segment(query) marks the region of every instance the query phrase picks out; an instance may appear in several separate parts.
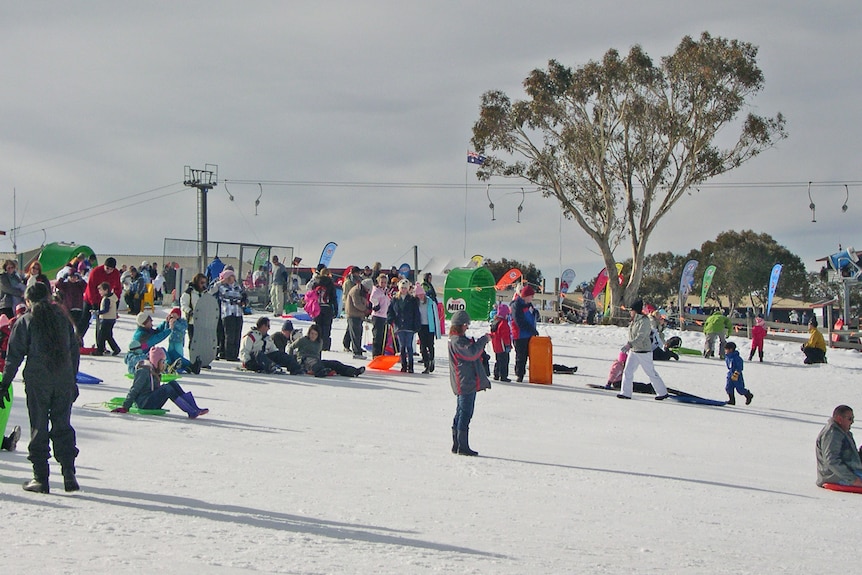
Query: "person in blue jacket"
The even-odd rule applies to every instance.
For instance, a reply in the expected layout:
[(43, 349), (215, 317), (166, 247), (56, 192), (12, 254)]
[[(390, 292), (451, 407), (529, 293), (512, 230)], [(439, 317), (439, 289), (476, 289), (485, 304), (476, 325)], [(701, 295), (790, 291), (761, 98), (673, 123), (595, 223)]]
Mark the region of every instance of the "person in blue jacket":
[(753, 394), (745, 388), (743, 373), (743, 361), (738, 351), (734, 342), (727, 342), (724, 347), (725, 355), (725, 360), (728, 370), (725, 388), (729, 398), (727, 403), (730, 405), (735, 405), (735, 391), (746, 398), (746, 405), (750, 404), (753, 398)]
[(526, 372), (526, 368), (529, 352), (529, 342), (531, 337), (539, 335), (536, 328), (536, 316), (533, 312), (532, 302), (535, 291), (528, 283), (516, 294), (511, 306), (514, 328), (512, 332), (515, 354), (515, 373), (517, 382), (523, 382)]

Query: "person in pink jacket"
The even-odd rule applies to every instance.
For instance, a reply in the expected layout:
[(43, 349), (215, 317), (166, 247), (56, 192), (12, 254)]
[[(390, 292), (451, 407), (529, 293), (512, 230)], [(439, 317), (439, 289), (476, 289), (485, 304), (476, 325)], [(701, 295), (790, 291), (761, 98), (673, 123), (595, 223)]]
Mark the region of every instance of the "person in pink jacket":
[(493, 375), (493, 379), (508, 382), (512, 381), (508, 378), (509, 369), (510, 354), (512, 347), (512, 339), (511, 330), (509, 326), (509, 318), (510, 310), (507, 304), (500, 304), (490, 326), (492, 346), (496, 358)]
[(752, 329), (751, 338), (751, 348), (748, 360), (751, 361), (756, 351), (758, 351), (759, 361), (763, 363), (764, 343), (765, 337), (766, 335), (765, 322), (762, 316), (759, 314), (755, 320), (755, 325)]

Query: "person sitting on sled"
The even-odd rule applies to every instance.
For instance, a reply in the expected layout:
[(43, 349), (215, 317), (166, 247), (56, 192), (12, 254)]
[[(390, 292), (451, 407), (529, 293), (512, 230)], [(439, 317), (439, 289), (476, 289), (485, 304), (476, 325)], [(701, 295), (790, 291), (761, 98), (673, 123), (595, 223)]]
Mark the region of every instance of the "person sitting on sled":
[(133, 383), (122, 406), (111, 410), (116, 413), (128, 413), (129, 409), (134, 405), (143, 410), (161, 409), (170, 398), (173, 402), (192, 419), (208, 413), (208, 409), (198, 407), (191, 392), (185, 392), (176, 381), (167, 382), (162, 386), (160, 379), (166, 368), (166, 351), (160, 347), (152, 347), (148, 353), (148, 360), (140, 360), (136, 366)]

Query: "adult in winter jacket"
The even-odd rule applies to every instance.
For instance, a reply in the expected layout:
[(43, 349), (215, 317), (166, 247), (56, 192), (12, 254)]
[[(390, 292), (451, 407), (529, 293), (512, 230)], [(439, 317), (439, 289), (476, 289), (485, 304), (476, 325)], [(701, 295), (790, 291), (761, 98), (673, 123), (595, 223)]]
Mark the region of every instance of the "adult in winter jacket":
[(664, 336), (665, 318), (657, 309), (649, 314), (649, 318), (651, 326), (651, 339), (653, 351), (653, 359), (660, 361), (679, 360), (679, 355), (667, 346)]
[(350, 348), (354, 355), (354, 359), (364, 359), (364, 355), (362, 345), (362, 325), (366, 317), (371, 313), (371, 309), (369, 299), (373, 284), (371, 280), (367, 279), (357, 283), (346, 293), (345, 300), (345, 313), (348, 324), (347, 335), (349, 336)]
[[(348, 327), (345, 331), (342, 342), (344, 350), (348, 351), (352, 350), (352, 343), (349, 317), (348, 312), (348, 297), (353, 287), (360, 284), (363, 278), (361, 272), (363, 271), (357, 266), (349, 266), (350, 271), (346, 276), (342, 284), (342, 300), (343, 314), (348, 320)], [(373, 281), (366, 291), (365, 298), (367, 302), (371, 289), (373, 289)], [(360, 355), (362, 352), (360, 340)]]
[(320, 327), (323, 348), (323, 352), (331, 350), (331, 336), (332, 322), (336, 314), (337, 302), (337, 294), (330, 270), (324, 267), (320, 271), (318, 276), (316, 289), (318, 293), (318, 301), (320, 308), (320, 314), (314, 320), (316, 324)]
[(448, 350), (450, 383), (453, 392), (457, 397), (456, 411), (452, 426), (452, 452), (473, 457), (479, 454), (469, 447), (469, 428), (474, 412), (476, 393), (490, 388), (491, 384), (486, 374), (483, 362), (484, 349), (490, 338), (487, 333), (478, 339), (466, 337), (466, 331), (469, 326), (470, 318), (466, 311), (460, 310), (453, 315), (449, 334)]
[(184, 317), (188, 324), (188, 333), (190, 342), (194, 333), (194, 317), (193, 312), (201, 296), (207, 291), (208, 281), (204, 274), (198, 273), (192, 279), (184, 291), (180, 299), (180, 307)]
[(721, 359), (724, 359), (724, 347), (726, 342), (726, 338), (732, 328), (732, 323), (729, 317), (727, 317), (721, 309), (717, 309), (708, 317), (704, 324), (703, 332), (706, 338), (703, 353), (704, 358), (714, 357), (715, 343), (717, 337), (719, 340), (719, 354)]
[(269, 318), (261, 317), (257, 321), (255, 326), (243, 337), (240, 352), (240, 358), (244, 367), (249, 370), (258, 372), (269, 373), (279, 372), (279, 368), (285, 368), (292, 374), (298, 374), (303, 372), (298, 360), (293, 356), (277, 348), (273, 340), (268, 334), (271, 326)]
[(298, 361), (305, 371), (317, 377), (325, 377), (332, 372), (342, 376), (351, 377), (357, 377), (366, 371), (364, 365), (358, 368), (344, 364), (335, 360), (322, 360), (322, 343), (321, 330), (315, 323), (308, 327), (307, 335), (295, 341), (288, 346), (288, 352), (296, 355)]
[(375, 357), (383, 354), (384, 344), (386, 336), (387, 326), (388, 309), (391, 301), (387, 291), (388, 285), (388, 276), (382, 273), (377, 276), (377, 283), (371, 291), (370, 299), (372, 324), (372, 335), (373, 339), (372, 348), (372, 355)]
[(418, 334), (420, 345), (420, 354), (425, 367), (422, 373), (429, 373), (434, 371), (435, 367), (435, 357), (434, 340), (440, 338), (440, 330), (438, 310), (436, 302), (428, 297), (422, 284), (415, 286), (414, 294), (418, 301), (420, 316), (420, 325)]
[(26, 287), (17, 273), (17, 263), (13, 260), (5, 260), (3, 264), (3, 270), (0, 274), (0, 313), (10, 319), (14, 318), (14, 310), (17, 304), (23, 300)]
[(219, 279), (210, 290), (216, 292), (220, 305), (222, 328), (222, 344), (220, 348), (220, 357), (228, 361), (239, 361), (239, 352), (243, 320), (243, 308), (247, 302), (245, 291), (239, 282), (237, 282), (235, 272), (230, 268), (225, 268), (220, 274)]
[(622, 399), (631, 399), (633, 390), (633, 383), (634, 373), (638, 367), (642, 368), (649, 378), (656, 393), (655, 400), (665, 400), (668, 396), (666, 386), (662, 379), (655, 369), (653, 362), (651, 336), (652, 329), (649, 318), (642, 313), (643, 307), (643, 300), (636, 300), (630, 307), (631, 322), (629, 328), (629, 336), (627, 344), (623, 346), (622, 351), (629, 352), (626, 361), (621, 384), (621, 393), (616, 396)]
[(862, 461), (854, 439), (850, 429), (854, 421), (853, 409), (846, 405), (839, 405), (833, 410), (833, 414), (819, 434), (816, 441), (817, 485), (822, 487), (824, 483), (832, 483), (862, 487)]
[(125, 301), (129, 309), (129, 314), (138, 314), (141, 310), (141, 305), (143, 296), (146, 290), (146, 282), (134, 266), (130, 268), (130, 282), (126, 293), (124, 296)]
[(826, 344), (824, 339), (818, 328), (818, 324), (816, 318), (812, 317), (809, 321), (809, 338), (807, 342), (801, 348), (805, 356), (804, 364), (826, 363)]
[(62, 304), (71, 318), (79, 336), (79, 342), (83, 348), (83, 337), (79, 335), (85, 332), (83, 323), (89, 324), (91, 318), (88, 314), (85, 318), (83, 311), (84, 305), (84, 295), (87, 285), (83, 280), (79, 274), (76, 272), (68, 275), (62, 279), (56, 282), (56, 291), (60, 296)]
[(532, 301), (536, 291), (528, 284), (522, 287), (516, 294), (511, 305), (512, 317), (512, 335), (515, 351), (515, 373), (517, 382), (523, 382), (526, 372), (526, 366), (529, 354), (529, 342), (531, 337), (539, 335), (536, 328), (536, 317), (533, 311)]
[(71, 407), (78, 395), (76, 376), (79, 365), (80, 350), (72, 323), (60, 307), (50, 302), (48, 286), (38, 282), (26, 290), (24, 295), (30, 309), (15, 322), (10, 335), (5, 366), (0, 384), (0, 406), (9, 399), (9, 389), (25, 357), (27, 361), (23, 370), (31, 432), (28, 458), (33, 466), (33, 479), (23, 485), (26, 491), (49, 493), (49, 459), (51, 452), (49, 441), (53, 444), (53, 456), (61, 465), (65, 491), (75, 491), (79, 489), (75, 474), (75, 460), (78, 454), (75, 431), (71, 424)]
[(401, 372), (414, 373), (414, 364), (413, 359), (415, 338), (421, 327), (421, 316), (417, 298), (409, 293), (411, 286), (410, 280), (401, 279), (398, 284), (398, 295), (390, 301), (387, 320), (393, 326), (400, 350), (401, 358)]
[(148, 360), (141, 360), (136, 366), (133, 382), (122, 406), (111, 410), (116, 413), (128, 413), (129, 409), (133, 406), (146, 410), (161, 409), (170, 398), (191, 420), (208, 413), (208, 409), (198, 407), (191, 392), (185, 392), (176, 381), (167, 382), (162, 386), (160, 379), (166, 368), (166, 351), (160, 347), (154, 347), (149, 350)]
[(288, 278), (288, 273), (285, 267), (279, 260), (278, 256), (273, 255), (271, 259), (272, 267), (272, 281), (270, 287), (270, 296), (273, 309), (273, 313), (277, 316), (281, 315), (284, 311), (284, 304), (285, 292), (287, 288)]

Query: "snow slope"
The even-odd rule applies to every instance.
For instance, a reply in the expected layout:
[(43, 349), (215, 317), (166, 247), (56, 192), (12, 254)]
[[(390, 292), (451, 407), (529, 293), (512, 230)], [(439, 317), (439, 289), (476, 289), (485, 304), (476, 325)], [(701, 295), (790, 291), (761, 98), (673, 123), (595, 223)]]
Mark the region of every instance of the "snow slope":
[[(625, 339), (625, 330), (613, 327), (541, 326), (553, 339), (556, 362), (580, 367), (576, 375), (556, 375), (553, 386), (496, 383), (478, 397), (470, 439), (480, 458), (451, 455), (451, 421), (456, 403), (449, 386), (444, 339), (437, 343), (438, 369), (433, 375), (369, 372), (357, 379), (252, 374), (236, 371), (235, 364), (217, 362), (211, 371), (179, 380), (211, 414), (193, 422), (172, 406), (167, 417), (116, 415), (99, 406), (102, 401), (124, 394), (129, 386), (121, 358), (83, 357), (81, 371), (106, 379), (101, 385), (83, 386), (72, 416), (78, 435), (80, 493), (64, 494), (55, 461), (51, 495), (29, 494), (20, 487), (31, 474), (24, 439), (15, 453), (0, 452), (0, 500), (5, 538), (0, 553), (4, 573), (393, 573), (519, 574), (524, 573), (813, 573), (859, 561), (852, 543), (862, 532), (854, 517), (862, 496), (820, 490), (814, 483), (814, 439), (835, 406), (859, 404), (859, 353), (831, 349), (828, 366), (803, 366), (797, 344), (766, 342), (766, 363), (746, 363), (745, 380), (755, 396), (752, 406), (703, 407), (636, 394), (633, 401), (620, 401), (610, 392), (586, 388), (587, 383), (604, 383), (611, 363)], [(658, 368), (669, 386), (707, 397), (724, 399), (725, 368), (722, 361), (685, 356), (678, 362), (660, 363)], [(135, 322), (123, 315), (115, 333), (124, 350)], [(25, 403), (16, 401), (9, 424), (27, 426)], [(684, 346), (701, 347), (701, 335), (682, 332)], [(336, 320), (333, 341), (340, 342), (345, 323)], [(352, 363), (349, 353), (331, 352), (327, 356)], [(488, 326), (476, 322), (470, 332), (478, 335)], [(736, 338), (746, 358), (749, 344)]]

